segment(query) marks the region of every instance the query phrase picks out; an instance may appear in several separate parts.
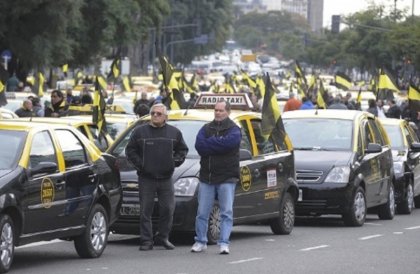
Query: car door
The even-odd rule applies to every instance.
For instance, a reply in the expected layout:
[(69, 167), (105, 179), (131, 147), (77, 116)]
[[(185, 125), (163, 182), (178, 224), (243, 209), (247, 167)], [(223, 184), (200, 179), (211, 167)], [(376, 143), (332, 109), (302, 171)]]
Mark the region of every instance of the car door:
[[(379, 203), (380, 198), (378, 196), (379, 191), (381, 182), (381, 177), (378, 153), (366, 153), (363, 151), (364, 155), (361, 164), (360, 169), (363, 176), (366, 188), (365, 193), (367, 202), (369, 206)], [(369, 143), (375, 143), (375, 139), (373, 131), (371, 128), (367, 119), (363, 119), (361, 123), (361, 135), (362, 143), (364, 144), (363, 148), (366, 149)]]
[(57, 157), (57, 149), (54, 145), (49, 131), (46, 130), (35, 133), (30, 144), (30, 150), (28, 168), (28, 181), (23, 184), (23, 190), (22, 204), (24, 219), (23, 230), (23, 234), (28, 234), (57, 229), (61, 226), (61, 221), (63, 217), (62, 213), (64, 209), (64, 203), (66, 198), (65, 187), (65, 181), (64, 174), (60, 172)]
[(261, 119), (250, 119), (241, 122), (242, 128), (243, 140), (241, 148), (246, 148), (251, 150), (252, 154), (252, 159), (241, 162), (241, 180), (236, 190), (235, 205), (235, 218), (253, 217), (258, 218), (257, 216), (278, 211), (284, 185), (282, 182), (286, 181), (284, 162), (287, 157), (287, 153), (278, 153), (275, 145), (272, 139), (268, 136), (264, 136), (261, 132)]
[(413, 176), (414, 180), (413, 179), (414, 187), (413, 185), (415, 197), (416, 196), (420, 194), (420, 153), (416, 152), (410, 152), (411, 150), (410, 148), (413, 143), (419, 143), (419, 140), (416, 133), (414, 131), (409, 125), (405, 124), (403, 129), (403, 133), (406, 137), (407, 143), (408, 143), (408, 147), (407, 164), (412, 167)]
[(89, 159), (86, 148), (81, 140), (71, 131), (67, 129), (56, 129), (55, 132), (62, 151), (65, 165), (65, 179), (66, 183), (65, 188), (66, 201), (65, 208), (62, 214), (66, 216), (65, 226), (71, 226), (80, 225), (85, 218), (86, 218), (93, 201), (94, 195), (94, 191), (96, 187), (98, 177), (93, 164)]

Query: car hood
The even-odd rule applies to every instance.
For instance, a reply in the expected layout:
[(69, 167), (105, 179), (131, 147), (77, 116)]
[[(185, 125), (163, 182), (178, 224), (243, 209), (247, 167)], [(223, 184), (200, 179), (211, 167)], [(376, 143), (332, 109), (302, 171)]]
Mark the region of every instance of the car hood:
[(349, 165), (352, 160), (354, 153), (351, 151), (310, 151), (294, 150), (295, 158), (295, 162), (296, 170), (313, 170), (326, 171), (330, 170), (332, 166), (342, 166)]
[(11, 172), (13, 170), (9, 169), (3, 169), (5, 170), (0, 170), (0, 178), (4, 177), (5, 176)]
[[(199, 171), (200, 166), (199, 163), (199, 158), (187, 158), (182, 165), (176, 168), (172, 177), (173, 178), (173, 182), (175, 182), (181, 177), (190, 177), (197, 176)], [(121, 181), (124, 182), (137, 182), (137, 174), (135, 170), (134, 169), (131, 169), (123, 171), (120, 172), (121, 176)]]

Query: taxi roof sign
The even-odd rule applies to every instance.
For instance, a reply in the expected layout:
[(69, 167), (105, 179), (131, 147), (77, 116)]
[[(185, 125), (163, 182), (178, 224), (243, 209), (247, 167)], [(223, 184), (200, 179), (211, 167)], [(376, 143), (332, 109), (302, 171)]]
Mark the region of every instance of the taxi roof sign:
[(211, 93), (201, 93), (198, 98), (194, 106), (195, 109), (210, 109), (214, 108), (215, 104), (220, 101), (226, 101), (230, 103), (232, 109), (241, 110), (253, 110), (253, 105), (250, 99), (246, 93), (238, 93), (234, 94), (226, 93), (221, 93), (217, 94)]

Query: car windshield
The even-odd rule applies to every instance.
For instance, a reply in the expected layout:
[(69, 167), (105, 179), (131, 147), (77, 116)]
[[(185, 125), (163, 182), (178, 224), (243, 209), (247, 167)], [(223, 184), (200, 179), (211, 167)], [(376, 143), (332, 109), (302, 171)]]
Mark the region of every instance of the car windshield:
[[(167, 123), (177, 128), (182, 132), (184, 140), (187, 145), (189, 149), (188, 153), (187, 158), (195, 158), (199, 157), (198, 153), (195, 148), (195, 141), (197, 134), (200, 129), (205, 123), (205, 121), (200, 121), (178, 120), (172, 120)], [(111, 153), (114, 155), (117, 155), (121, 157), (125, 156), (125, 148), (128, 142), (134, 127), (130, 131), (126, 132), (124, 138), (119, 140), (120, 141)]]
[(404, 149), (404, 145), (402, 133), (400, 128), (399, 125), (384, 125), (384, 127), (387, 133), (390, 140), (392, 149), (397, 150)]
[(351, 150), (352, 140), (352, 121), (339, 119), (284, 119), (284, 125), (287, 133), (291, 139), (294, 149), (299, 150)]
[(24, 144), (26, 132), (20, 131), (0, 130), (0, 140), (2, 140), (0, 143), (0, 168), (1, 170), (14, 168), (17, 164), (18, 160), (20, 157)]
[(125, 122), (108, 122), (107, 120), (106, 125), (107, 131), (113, 140), (115, 140), (127, 127), (127, 123)]

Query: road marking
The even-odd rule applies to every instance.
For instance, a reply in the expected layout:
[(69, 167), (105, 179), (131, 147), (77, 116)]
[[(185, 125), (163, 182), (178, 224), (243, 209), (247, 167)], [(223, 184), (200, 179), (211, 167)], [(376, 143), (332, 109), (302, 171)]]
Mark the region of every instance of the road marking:
[(320, 245), (318, 246), (310, 247), (308, 248), (300, 249), (300, 251), (308, 251), (324, 248), (329, 247), (329, 245)]
[(382, 224), (376, 223), (372, 223), (366, 222), (363, 224), (367, 225), (378, 226), (382, 226)]
[(414, 226), (416, 227), (411, 227), (406, 228), (404, 229), (409, 230), (420, 229), (420, 226)]
[(393, 234), (399, 235), (403, 234), (403, 232), (393, 232)]
[(275, 239), (265, 239), (265, 241), (270, 242), (275, 242)]
[(359, 238), (359, 240), (367, 240), (379, 237), (381, 237), (384, 235), (382, 234), (374, 234), (376, 235), (372, 235)]
[(252, 258), (241, 260), (229, 262), (229, 264), (238, 264), (248, 262), (259, 260), (261, 260), (264, 258), (260, 257), (255, 257), (253, 258)]
[(55, 243), (64, 242), (61, 240), (55, 239), (57, 240), (45, 241), (34, 243), (29, 244), (17, 247), (16, 248), (16, 249), (20, 249), (32, 247), (46, 245)]

